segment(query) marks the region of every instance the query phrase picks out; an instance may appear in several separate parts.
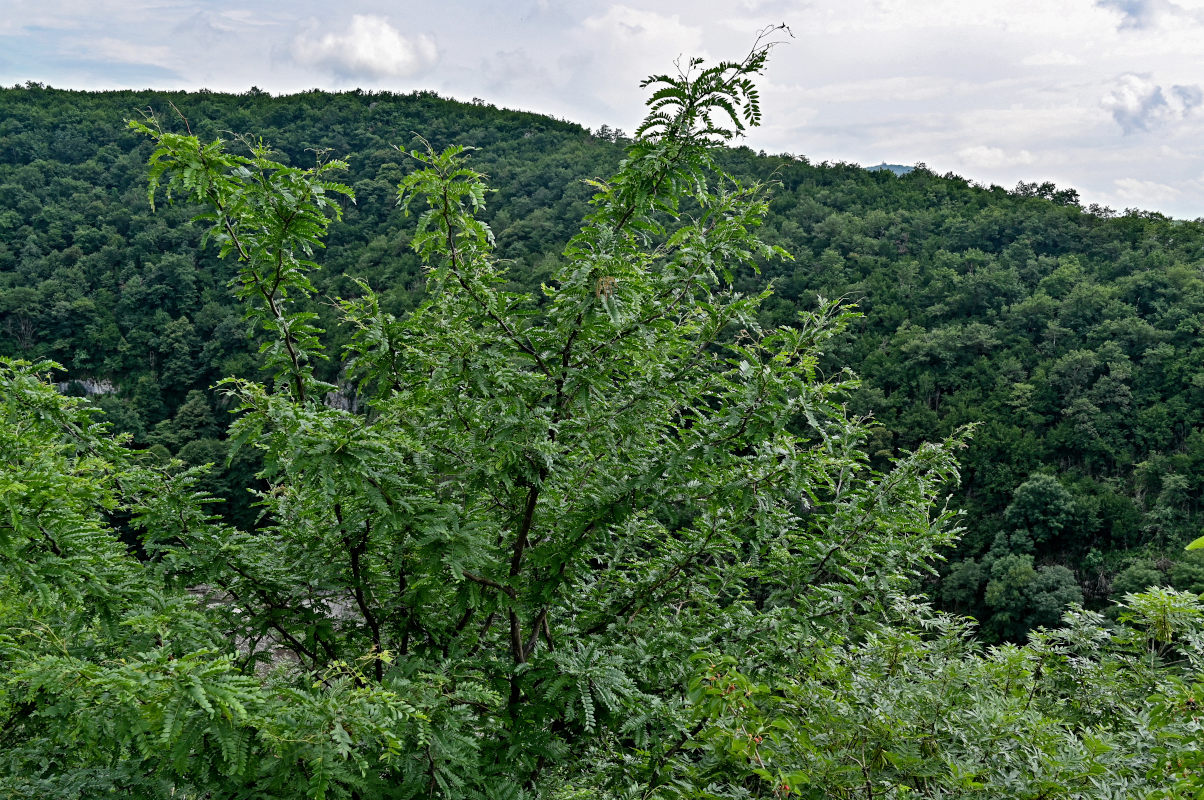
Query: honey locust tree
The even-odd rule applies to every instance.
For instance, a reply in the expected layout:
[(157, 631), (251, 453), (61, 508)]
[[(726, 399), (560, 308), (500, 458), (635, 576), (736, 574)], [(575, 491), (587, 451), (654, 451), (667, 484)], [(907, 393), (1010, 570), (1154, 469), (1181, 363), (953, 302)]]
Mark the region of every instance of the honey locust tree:
[[(196, 487), (200, 474), (124, 449), (86, 407), (38, 380), (51, 366), (5, 363), (0, 586), (0, 787), (14, 796), (357, 797), (718, 796), (801, 792), (810, 779), (782, 766), (772, 775), (739, 718), (793, 697), (782, 726), (800, 732), (780, 752), (811, 742), (801, 699), (749, 682), (765, 673), (828, 688), (856, 671), (844, 643), (887, 641), (881, 626), (900, 623), (901, 596), (952, 534), (940, 493), (956, 475), (952, 440), (900, 455), (886, 473), (872, 472), (862, 448), (868, 426), (844, 410), (851, 375), (821, 373), (819, 358), (850, 312), (825, 302), (784, 328), (762, 329), (756, 312), (771, 290), (747, 296), (731, 289), (735, 274), (788, 254), (758, 239), (767, 187), (739, 184), (716, 167), (711, 152), (761, 120), (755, 84), (769, 51), (759, 45), (741, 62), (685, 63), (677, 74), (650, 77), (650, 111), (617, 175), (594, 182), (593, 207), (541, 299), (510, 292), (488, 227), (476, 218), (488, 191), (464, 147), (420, 148), (397, 196), (418, 217), (412, 244), (429, 266), (426, 298), (405, 318), (385, 314), (369, 286), (338, 304), (352, 335), (340, 358), (364, 405), (358, 413), (330, 406), (312, 365), (324, 355), (308, 302), (315, 256), (349, 189), (333, 180), (342, 163), (286, 167), (260, 142), (241, 153), (142, 121), (131, 125), (154, 140), (149, 191), (198, 203), (208, 236), (239, 266), (233, 288), (260, 329), (269, 382), (224, 381), (238, 411), (231, 440), (261, 453), (267, 484), (259, 529), (240, 531), (214, 518)], [(850, 798), (889, 779), (846, 737), (831, 773)], [(896, 650), (935, 660), (919, 633)], [(141, 560), (132, 556), (119, 532), (138, 532)], [(924, 663), (882, 681), (924, 674)]]

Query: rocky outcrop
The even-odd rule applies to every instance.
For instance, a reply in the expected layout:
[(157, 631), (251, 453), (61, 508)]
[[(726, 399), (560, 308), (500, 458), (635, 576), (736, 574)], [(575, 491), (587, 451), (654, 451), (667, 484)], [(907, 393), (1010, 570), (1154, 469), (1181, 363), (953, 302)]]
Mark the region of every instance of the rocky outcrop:
[(56, 389), (62, 394), (77, 396), (93, 396), (117, 393), (117, 387), (108, 379), (74, 379), (69, 381), (55, 383)]

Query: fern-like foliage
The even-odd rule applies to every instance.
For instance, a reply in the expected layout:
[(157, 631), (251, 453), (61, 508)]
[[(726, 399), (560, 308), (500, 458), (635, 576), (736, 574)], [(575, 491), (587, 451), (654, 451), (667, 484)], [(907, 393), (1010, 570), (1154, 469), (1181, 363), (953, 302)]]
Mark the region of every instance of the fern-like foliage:
[[(230, 438), (263, 456), (260, 528), (238, 531), (209, 514), (200, 470), (161, 464), (114, 441), (83, 402), (61, 397), (43, 378), (53, 364), (0, 363), (0, 794), (17, 796), (270, 797), (350, 798), (955, 797), (1152, 796), (1191, 781), (1199, 726), (1188, 710), (1201, 662), (1200, 603), (1170, 592), (1132, 598), (1118, 634), (1083, 612), (1070, 634), (1041, 634), (1024, 650), (981, 652), (966, 622), (936, 615), (909, 597), (957, 529), (941, 498), (959, 477), (955, 457), (966, 430), (872, 470), (865, 448), (869, 425), (845, 408), (855, 378), (820, 366), (855, 311), (824, 300), (781, 329), (758, 322), (772, 287), (748, 296), (733, 289), (738, 274), (788, 254), (759, 238), (771, 187), (739, 184), (717, 168), (709, 150), (761, 121), (755, 85), (769, 49), (759, 42), (746, 59), (650, 78), (649, 114), (617, 175), (595, 182), (594, 206), (540, 300), (512, 292), (481, 213), (488, 191), (466, 148), (418, 148), (397, 197), (418, 219), (412, 245), (428, 266), (428, 293), (410, 315), (389, 315), (366, 282), (338, 305), (350, 334), (342, 356), (368, 407), (362, 414), (322, 405), (311, 364), (322, 352), (313, 318), (290, 304), (313, 293), (307, 273), (348, 188), (329, 180), (337, 160), (300, 170), (276, 162), (262, 142), (246, 142), (247, 156), (142, 122), (132, 126), (155, 140), (149, 188), (199, 203), (211, 239), (240, 265), (234, 289), (262, 329), (274, 383), (225, 382), (238, 414)], [(1157, 710), (1157, 723), (1115, 724), (1144, 698)]]
[(230, 154), (221, 139), (203, 145), (197, 137), (164, 131), (152, 114), (146, 122), (130, 121), (130, 129), (153, 138), (156, 145), (149, 162), (148, 199), (153, 207), (158, 189), (163, 188), (169, 201), (177, 194), (206, 208), (195, 219), (208, 225), (206, 236), (218, 242), (222, 256), (234, 255), (241, 266), (234, 293), (246, 303), (247, 313), (269, 336), (261, 347), (266, 366), (291, 387), (295, 397), (303, 400), (318, 387), (314, 382), (311, 360), (320, 355), (322, 348), (313, 312), (289, 309), (294, 300), (311, 296), (315, 292), (307, 274), (318, 266), (313, 260), (332, 219), (341, 217), (340, 196), (353, 199), (352, 189), (329, 178), (330, 173), (347, 168), (342, 160), (321, 161), (307, 169), (286, 166), (272, 159), (270, 149), (262, 141), (240, 140), (250, 155)]
[(770, 50), (776, 42), (770, 40), (776, 33), (791, 33), (784, 24), (763, 29), (747, 56), (740, 62), (725, 61), (709, 66), (699, 57), (678, 64), (678, 75), (663, 74), (650, 76), (641, 82), (641, 88), (653, 87), (648, 103), (649, 113), (636, 131), (635, 138), (653, 141), (668, 137), (706, 143), (724, 143), (740, 135), (750, 126), (759, 126), (762, 116), (759, 94), (753, 77), (761, 74), (766, 66)]

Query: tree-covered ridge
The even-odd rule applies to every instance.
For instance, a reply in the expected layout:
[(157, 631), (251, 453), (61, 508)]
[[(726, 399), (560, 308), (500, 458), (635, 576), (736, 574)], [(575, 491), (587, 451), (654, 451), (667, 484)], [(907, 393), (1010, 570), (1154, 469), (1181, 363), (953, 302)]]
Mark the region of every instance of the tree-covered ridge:
[(807, 243), (794, 274), (780, 281), (776, 303), (799, 302), (814, 290), (859, 301), (865, 324), (841, 355), (855, 363), (866, 384), (856, 406), (885, 424), (885, 450), (981, 421), (964, 463), (966, 474), (960, 501), (973, 521), (961, 551), (964, 558), (939, 593), (949, 607), (977, 615), (996, 636), (1015, 636), (1035, 624), (1052, 624), (1065, 600), (1079, 596), (1093, 601), (1168, 580), (1185, 589), (1202, 591), (1199, 562), (1179, 555), (1199, 529), (1201, 399), (1195, 376), (1200, 370), (1202, 225), (1140, 212), (1115, 217), (1105, 209), (1081, 209), (1051, 187), (1022, 186), (1010, 194), (918, 170), (900, 179), (848, 169), (823, 207), (816, 208), (813, 185), (784, 186), (772, 205), (784, 239)]
[[(397, 181), (413, 167), (394, 143), (408, 144), (418, 130), (434, 143), (456, 140), (480, 148), (477, 159), (504, 188), (491, 199), (510, 208), (489, 218), (523, 259), (524, 273), (547, 272), (567, 237), (568, 224), (584, 215), (590, 190), (579, 182), (582, 163), (601, 176), (615, 167), (621, 150), (573, 125), (478, 105), (450, 103), (431, 95), (332, 95), (316, 92), (283, 100), (255, 92), (236, 97), (207, 94), (199, 104), (183, 93), (74, 93), (29, 89), (0, 92), (3, 210), (0, 217), (0, 351), (61, 362), (78, 383), (64, 388), (77, 394), (96, 388), (88, 379), (102, 376), (117, 393), (93, 395), (118, 427), (133, 434), (138, 445), (157, 444), (195, 464), (225, 460), (223, 408), (208, 388), (227, 375), (256, 376), (259, 363), (243, 313), (225, 289), (234, 272), (200, 245), (200, 229), (187, 225), (196, 208), (166, 205), (152, 216), (145, 197), (145, 166), (150, 147), (120, 122), (151, 108), (181, 131), (185, 126), (171, 108), (188, 108), (190, 128), (203, 136), (252, 130), (271, 143), (284, 162), (310, 164), (316, 152), (356, 153), (346, 177), (358, 196), (321, 255), (325, 269), (314, 277), (322, 300), (313, 307), (328, 327), (334, 315), (328, 298), (356, 291), (351, 277), (370, 279), (390, 311), (413, 308), (424, 283), (419, 261), (411, 252), (402, 215), (392, 200)], [(234, 518), (252, 524), (243, 488), (252, 483), (253, 464), (242, 463), (207, 487), (233, 500)], [(337, 367), (327, 364), (325, 378), (337, 379)]]
[[(955, 501), (973, 520), (940, 585), (926, 587), (945, 607), (977, 616), (991, 638), (1014, 638), (1035, 624), (1054, 624), (1068, 602), (1080, 599), (1095, 607), (1155, 582), (1200, 591), (1204, 566), (1180, 550), (1200, 529), (1201, 454), (1199, 225), (1144, 213), (1079, 208), (1072, 192), (1031, 183), (1009, 192), (918, 169), (902, 176), (787, 157), (762, 157), (739, 147), (716, 156), (737, 177), (775, 182), (765, 228), (796, 260), (764, 264), (761, 276), (738, 278), (740, 289), (757, 292), (769, 278), (776, 291), (759, 312), (763, 324), (789, 322), (818, 295), (856, 301), (864, 315), (830, 351), (827, 365), (851, 364), (863, 379), (851, 407), (882, 422), (869, 451), (888, 453), (981, 422), (963, 461), (966, 479)], [(422, 295), (423, 275), (392, 197), (395, 184), (416, 167), (394, 144), (410, 147), (416, 130), (439, 148), (453, 141), (475, 147), (473, 162), (495, 188), (481, 218), (491, 226), (513, 287), (536, 292), (557, 266), (591, 190), (581, 181), (606, 175), (619, 161), (625, 140), (608, 130), (595, 135), (568, 123), (420, 94), (310, 93), (277, 99), (255, 91), (237, 96), (201, 93), (77, 93), (31, 87), (0, 91), (0, 351), (63, 362), (72, 378), (111, 382), (117, 393), (95, 397), (119, 427), (194, 464), (225, 460), (221, 400), (206, 390), (224, 375), (257, 376), (260, 360), (246, 334), (249, 326), (223, 286), (235, 273), (199, 245), (199, 229), (183, 224), (195, 209), (176, 205), (151, 216), (140, 186), (148, 147), (116, 122), (150, 106), (171, 130), (185, 131), (173, 103), (198, 135), (255, 131), (290, 165), (311, 165), (317, 152), (351, 159), (344, 180), (357, 193), (321, 254), (313, 310), (319, 327), (335, 332), (333, 297), (358, 294), (353, 278), (365, 279), (390, 313), (412, 309)], [(208, 478), (207, 489), (232, 498), (231, 517), (246, 525), (255, 518), (242, 493), (257, 465), (243, 454), (226, 475)], [(318, 364), (319, 378), (339, 382), (338, 359)], [(344, 342), (334, 332), (326, 349), (336, 355)]]

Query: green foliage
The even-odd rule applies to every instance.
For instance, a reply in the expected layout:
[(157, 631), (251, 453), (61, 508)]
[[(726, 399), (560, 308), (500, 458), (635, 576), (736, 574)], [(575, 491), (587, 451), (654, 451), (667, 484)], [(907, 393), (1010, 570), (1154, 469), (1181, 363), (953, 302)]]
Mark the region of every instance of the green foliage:
[[(486, 188), (465, 147), (415, 150), (416, 171), (391, 171), (403, 209), (419, 214), (411, 244), (427, 274), (427, 291), (406, 311), (360, 280), (336, 306), (345, 404), (328, 403), (315, 366), (323, 348), (311, 302), (313, 258), (349, 189), (324, 177), (338, 162), (290, 168), (255, 139), (248, 157), (227, 153), (224, 143), (135, 124), (153, 143), (150, 183), (194, 200), (222, 255), (235, 258), (234, 290), (267, 340), (260, 352), (273, 380), (229, 377), (220, 398), (238, 411), (225, 440), (213, 439), (210, 401), (188, 392), (149, 429), (155, 452), (129, 450), (84, 401), (61, 394), (45, 379), (56, 363), (1, 363), (0, 504), (0, 791), (18, 797), (164, 796), (361, 798), (692, 797), (1149, 797), (1197, 790), (1199, 726), (1189, 702), (1204, 661), (1199, 598), (1167, 589), (1127, 597), (1115, 630), (1096, 613), (1074, 610), (1061, 631), (1034, 633), (1029, 645), (982, 649), (966, 621), (934, 613), (908, 595), (957, 533), (948, 503), (966, 430), (896, 454), (865, 451), (882, 433), (849, 408), (860, 384), (831, 361), (858, 318), (843, 304), (822, 302), (779, 326), (765, 324), (773, 289), (741, 290), (747, 276), (787, 255), (762, 239), (771, 187), (725, 174), (710, 146), (760, 119), (753, 79), (766, 64), (760, 45), (743, 61), (659, 81), (650, 116), (613, 178), (598, 182), (584, 222), (535, 296), (516, 289), (485, 216)], [(999, 547), (976, 573), (1012, 636), (1055, 619), (1079, 589), (1068, 570)], [(1049, 542), (1090, 516), (1091, 504), (1054, 479), (1028, 479), (1014, 495), (1015, 544)], [(259, 526), (239, 528), (211, 513), (209, 460), (243, 453), (260, 463)], [(189, 317), (164, 314), (158, 352), (182, 375), (189, 363)], [(1170, 469), (1157, 475), (1160, 526), (1180, 525), (1188, 497)], [(990, 332), (962, 325), (916, 358), (957, 362), (947, 343), (993, 347)], [(1085, 357), (1059, 373), (1072, 386), (1099, 364)], [(990, 303), (990, 293), (966, 286), (966, 304)]]
[(1052, 476), (1038, 474), (1019, 486), (1014, 493), (1012, 503), (1004, 510), (1004, 520), (1015, 528), (1024, 529), (1039, 545), (1055, 538), (1075, 521), (1076, 511), (1073, 496)]
[(985, 588), (985, 602), (994, 612), (986, 625), (1000, 639), (1020, 639), (1031, 628), (1057, 626), (1065, 609), (1082, 603), (1082, 592), (1071, 570), (1061, 566), (1034, 567), (1032, 555), (1012, 553), (995, 559), (991, 565), (990, 579)]
[[(783, 674), (769, 669), (751, 677), (729, 656), (699, 656), (690, 692), (697, 721), (694, 755), (678, 754), (655, 797), (695, 796), (693, 787), (706, 785), (706, 797), (903, 798), (1079, 797), (1084, 798), (1193, 796), (1202, 788), (1191, 740), (1199, 734), (1189, 687), (1151, 667), (1144, 632), (1182, 642), (1198, 631), (1202, 607), (1195, 597), (1157, 593), (1127, 598), (1132, 605), (1122, 616), (1140, 622), (1137, 630), (1109, 633), (1100, 617), (1079, 611), (1069, 616), (1064, 630), (1039, 635), (1026, 649), (1009, 645), (983, 650), (965, 623), (904, 602), (892, 610), (899, 615), (855, 645), (816, 646), (805, 672)], [(1167, 690), (1177, 700), (1158, 699), (1158, 724), (1146, 725), (1151, 694)], [(1200, 659), (1199, 639), (1185, 647), (1193, 659)]]
[(244, 141), (250, 156), (227, 154), (220, 139), (203, 146), (196, 137), (165, 132), (151, 117), (153, 127), (131, 120), (130, 129), (152, 137), (157, 145), (150, 158), (148, 197), (153, 210), (156, 192), (163, 183), (169, 201), (175, 192), (208, 208), (195, 219), (210, 225), (205, 237), (214, 237), (220, 246), (220, 258), (234, 253), (240, 266), (235, 295), (243, 301), (249, 317), (271, 336), (260, 349), (266, 368), (288, 383), (299, 400), (323, 384), (314, 384), (311, 360), (321, 349), (313, 311), (286, 311), (292, 300), (310, 297), (315, 290), (306, 272), (318, 266), (311, 260), (327, 231), (331, 214), (338, 219), (342, 210), (329, 195), (354, 196), (350, 188), (325, 177), (332, 171), (346, 169), (345, 161), (325, 161), (307, 169), (292, 168), (270, 159), (271, 150), (261, 142)]
[[(627, 155), (632, 183), (611, 185), (618, 192), (637, 192), (675, 151), (650, 148), (681, 110), (695, 109), (694, 137), (732, 145), (760, 111), (754, 84), (727, 65), (683, 63), (647, 85), (656, 99), (650, 127), (634, 140), (605, 126), (593, 134), (567, 122), (439, 98), (431, 93), (309, 92), (283, 98), (254, 93), (61, 92), (40, 87), (0, 89), (0, 351), (66, 365), (76, 394), (108, 387), (91, 397), (140, 448), (157, 443), (180, 453), (159, 434), (193, 390), (206, 391), (224, 377), (277, 377), (349, 408), (360, 402), (338, 357), (355, 328), (341, 325), (336, 298), (363, 299), (357, 279), (374, 289), (381, 312), (401, 319), (421, 302), (427, 283), (400, 208), (389, 202), (399, 183), (423, 166), (395, 146), (413, 130), (424, 132), (436, 154), (450, 141), (472, 147), (472, 171), (488, 175), (496, 190), (477, 214), (506, 261), (505, 290), (535, 295), (537, 309), (598, 183)], [(769, 260), (733, 277), (735, 290), (754, 295), (772, 281), (775, 291), (756, 310), (762, 327), (789, 325), (820, 296), (854, 299), (866, 314), (827, 347), (821, 370), (852, 366), (863, 377), (849, 407), (880, 422), (866, 448), (880, 470), (894, 451), (946, 438), (969, 422), (983, 423), (962, 457), (964, 479), (952, 502), (976, 521), (942, 571), (1008, 554), (1032, 555), (1037, 565), (1073, 569), (1088, 605), (1099, 610), (1121, 595), (1107, 589), (1131, 563), (1150, 559), (1171, 570), (1204, 522), (1198, 498), (1204, 482), (1204, 373), (1198, 331), (1204, 300), (1199, 268), (1204, 225), (1141, 211), (1078, 207), (1072, 190), (1028, 182), (1010, 192), (918, 168), (901, 175), (729, 147), (707, 156), (744, 184), (777, 182), (762, 232), (797, 258)], [(164, 131), (210, 144), (219, 136), (238, 144), (221, 157), (279, 162), (260, 177), (271, 182), (338, 180), (354, 191), (358, 204), (319, 186), (319, 217), (343, 216), (324, 239), (321, 271), (301, 249), (283, 272), (314, 287), (287, 288), (289, 315), (317, 314), (282, 320), (261, 297), (244, 304), (221, 289), (228, 280), (254, 294), (252, 274), (275, 279), (269, 243), (255, 268), (199, 246), (201, 230), (185, 221), (208, 210), (177, 185), (176, 203), (151, 214), (140, 198), (152, 141), (114, 122), (146, 106), (187, 108), (190, 118), (159, 114)], [(1071, 495), (1073, 514), (1055, 534), (1012, 524), (1005, 516), (1020, 486), (1040, 475), (1051, 476)], [(245, 504), (246, 465), (218, 465), (210, 483), (226, 503), (214, 509), (246, 528), (257, 517)], [(670, 171), (651, 225), (695, 208), (684, 192), (697, 174)], [(232, 163), (216, 183), (254, 206), (257, 189)], [(956, 591), (960, 610), (988, 619), (984, 579), (973, 591)], [(354, 153), (344, 170), (315, 175), (315, 152)], [(255, 156), (259, 138), (230, 132), (255, 129), (277, 149)], [(317, 336), (325, 350), (297, 345), (307, 335)], [(265, 325), (271, 329), (252, 346), (248, 333)], [(1088, 570), (1082, 566), (1093, 548), (1102, 558)], [(1016, 541), (996, 551), (999, 533)]]

